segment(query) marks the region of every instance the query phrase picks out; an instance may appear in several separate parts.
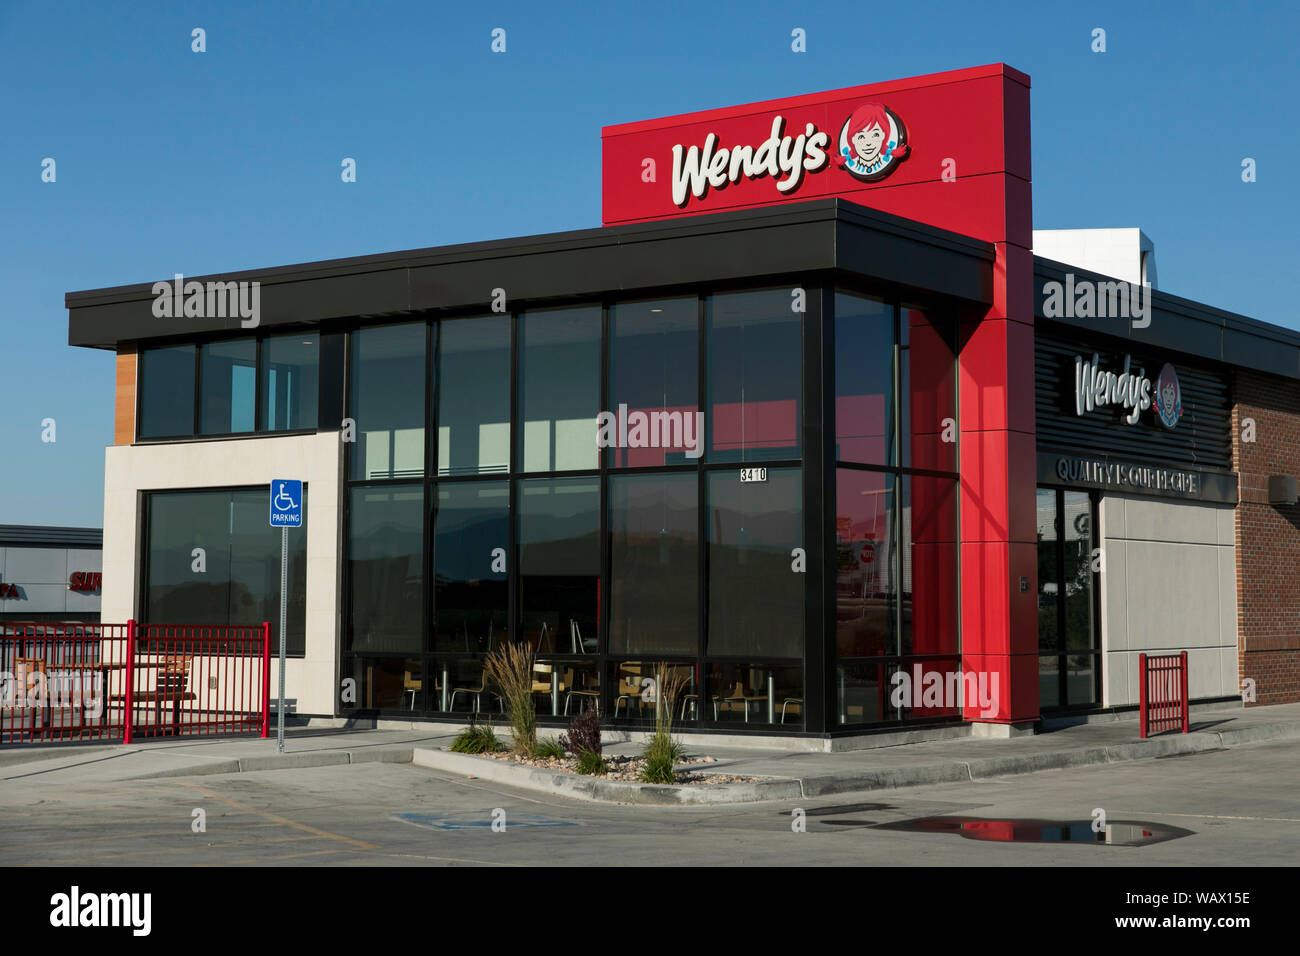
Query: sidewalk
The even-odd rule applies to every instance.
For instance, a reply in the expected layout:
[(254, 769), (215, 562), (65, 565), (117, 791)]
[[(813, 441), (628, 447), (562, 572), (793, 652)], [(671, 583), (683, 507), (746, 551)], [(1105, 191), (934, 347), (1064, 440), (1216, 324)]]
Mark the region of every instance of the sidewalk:
[[(1300, 703), (1260, 708), (1233, 708), (1194, 712), (1189, 735), (1170, 733), (1140, 741), (1136, 720), (1083, 723), (1031, 736), (1007, 739), (966, 737), (835, 753), (797, 752), (686, 743), (689, 751), (719, 758), (707, 770), (795, 781), (802, 796), (975, 780), (1008, 775), (1224, 749), (1258, 741), (1300, 738)], [(49, 774), (50, 786), (67, 786), (78, 780), (140, 779), (383, 762), (411, 762), (419, 750), (429, 757), (449, 746), (455, 735), (448, 729), (432, 725), (424, 730), (291, 729), (286, 732), (286, 754), (277, 754), (275, 739), (245, 738), (214, 740), (151, 741), (128, 747), (117, 745), (12, 746), (0, 750), (0, 780)], [(606, 744), (607, 754), (639, 753), (640, 743)], [(531, 786), (522, 780), (498, 778), (498, 782)], [(735, 792), (742, 801), (755, 798)]]

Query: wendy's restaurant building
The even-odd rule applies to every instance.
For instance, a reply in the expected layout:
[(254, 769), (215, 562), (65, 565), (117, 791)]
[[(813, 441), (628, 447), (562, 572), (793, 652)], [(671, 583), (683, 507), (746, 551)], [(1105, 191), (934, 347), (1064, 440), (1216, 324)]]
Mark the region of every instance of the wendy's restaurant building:
[(602, 228), (69, 293), (70, 343), (116, 353), (115, 444), (106, 451), (104, 620), (223, 623), (276, 622), (279, 534), (266, 521), (270, 480), (303, 479), (306, 526), (290, 533), (287, 693), (302, 716), (463, 720), (500, 707), (482, 665), (502, 642), (521, 642), (536, 655), (534, 695), (543, 725), (596, 705), (609, 723), (637, 730), (657, 708), (651, 675), (667, 669), (684, 683), (672, 706), (679, 731), (813, 738), (817, 746), (907, 725), (1007, 735), (1047, 717), (1134, 708), (1139, 653), (1188, 650), (1193, 701), (1239, 700), (1249, 679), (1256, 703), (1300, 700), (1300, 589), (1285, 572), (1300, 547), (1295, 475), (1300, 474), (1300, 334), (1154, 291), (1154, 247), (1138, 230), (1036, 233), (1032, 230), (1028, 77), (1002, 64), (605, 128)]

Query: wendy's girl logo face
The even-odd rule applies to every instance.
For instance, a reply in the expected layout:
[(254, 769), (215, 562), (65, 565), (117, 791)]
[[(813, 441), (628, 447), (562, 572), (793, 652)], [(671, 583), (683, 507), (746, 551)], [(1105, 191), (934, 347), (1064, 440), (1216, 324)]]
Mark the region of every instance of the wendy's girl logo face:
[(1160, 421), (1168, 428), (1174, 428), (1182, 416), (1181, 388), (1175, 369), (1167, 362), (1162, 368), (1156, 383), (1154, 404)]
[(910, 152), (905, 125), (899, 116), (880, 103), (868, 102), (859, 105), (845, 121), (839, 132), (836, 165), (861, 181), (870, 182), (882, 179), (889, 175)]

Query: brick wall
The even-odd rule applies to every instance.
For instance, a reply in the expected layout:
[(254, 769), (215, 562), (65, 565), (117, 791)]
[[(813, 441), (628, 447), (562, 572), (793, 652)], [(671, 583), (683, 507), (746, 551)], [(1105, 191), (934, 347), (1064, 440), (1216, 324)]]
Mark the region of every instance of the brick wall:
[[(1240, 502), (1235, 521), (1239, 672), (1242, 680), (1254, 679), (1257, 706), (1300, 701), (1300, 506), (1269, 505), (1267, 486), (1269, 475), (1300, 476), (1300, 383), (1244, 370), (1236, 371), (1233, 381), (1233, 464), (1238, 473)], [(1254, 424), (1253, 442), (1244, 433), (1252, 420)]]

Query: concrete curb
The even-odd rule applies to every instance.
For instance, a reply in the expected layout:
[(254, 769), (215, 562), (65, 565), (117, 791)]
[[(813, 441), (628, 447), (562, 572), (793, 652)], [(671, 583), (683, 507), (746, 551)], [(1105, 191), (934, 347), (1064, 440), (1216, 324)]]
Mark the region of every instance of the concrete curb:
[(1293, 722), (1278, 722), (1235, 730), (1213, 731), (1203, 731), (1218, 736), (1223, 746), (1228, 747), (1264, 740), (1300, 738), (1300, 724)]
[(755, 783), (688, 785), (662, 785), (630, 783), (524, 766), (472, 755), (416, 747), (412, 763), (427, 768), (558, 795), (598, 801), (645, 805), (710, 805), (798, 798), (803, 794), (798, 780), (773, 778)]
[(1186, 735), (1174, 734), (1123, 744), (962, 760), (862, 771), (845, 771), (798, 777), (773, 777), (758, 784), (724, 784), (700, 786), (666, 786), (617, 782), (523, 766), (471, 755), (415, 747), (413, 764), (546, 793), (628, 804), (673, 805), (713, 805), (829, 795), (839, 793), (977, 781), (999, 777), (1178, 755), (1211, 752), (1258, 741), (1300, 738), (1300, 722), (1278, 722), (1232, 731), (1202, 731)]
[[(90, 752), (84, 750), (61, 746), (38, 746), (26, 751), (19, 749), (7, 751), (0, 751), (0, 768), (6, 768), (40, 761), (58, 759)], [(105, 752), (106, 748), (102, 747), (93, 752), (96, 757)]]
[(153, 779), (157, 778), (298, 769), (369, 763), (408, 763), (412, 761), (413, 747), (393, 746), (344, 751), (309, 751), (230, 759), (212, 759), (203, 763), (155, 770), (131, 777), (130, 779)]
[[(717, 805), (982, 780), (997, 777), (1177, 755), (1210, 752), (1267, 740), (1300, 739), (1300, 721), (1277, 721), (1239, 729), (1204, 729), (1187, 735), (1169, 734), (1130, 743), (922, 764), (901, 767), (813, 774), (802, 777), (772, 777), (759, 783), (673, 786), (626, 783), (520, 766), (464, 754), (400, 744), (342, 750), (315, 750), (234, 758), (191, 758), (197, 762), (146, 771), (129, 779), (147, 779), (266, 771), (373, 763), (407, 763), (559, 795), (626, 804), (661, 805)], [(111, 748), (44, 748), (0, 751), (0, 769), (71, 756), (103, 756)], [(715, 772), (725, 772), (735, 758), (716, 766)], [(133, 749), (115, 745), (111, 751), (129, 753)], [(743, 758), (736, 772), (744, 774)]]

